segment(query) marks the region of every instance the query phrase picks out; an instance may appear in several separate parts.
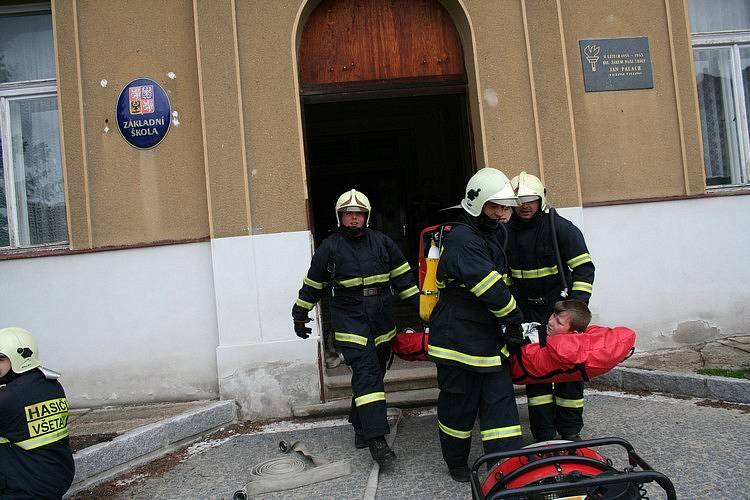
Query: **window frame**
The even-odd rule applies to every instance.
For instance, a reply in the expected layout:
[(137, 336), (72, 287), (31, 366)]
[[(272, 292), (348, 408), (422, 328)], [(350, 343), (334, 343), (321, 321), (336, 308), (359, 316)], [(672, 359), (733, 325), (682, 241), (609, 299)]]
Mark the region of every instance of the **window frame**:
[[(706, 186), (707, 191), (744, 187), (750, 187), (750, 131), (748, 125), (748, 118), (745, 103), (750, 99), (750, 95), (745, 95), (745, 90), (742, 84), (743, 79), (741, 63), (740, 47), (750, 47), (750, 30), (739, 30), (735, 31), (726, 31), (691, 33), (691, 48), (694, 55), (696, 49), (709, 48), (729, 48), (731, 56), (732, 92), (734, 104), (734, 114), (738, 118), (739, 126), (736, 131), (738, 135), (740, 165), (736, 168), (732, 168), (732, 175), (739, 177), (739, 182), (733, 182), (726, 184)], [(704, 176), (707, 174), (704, 166)]]
[[(31, 98), (53, 97), (58, 105), (58, 134), (59, 132), (59, 99), (57, 82), (56, 78), (0, 83), (0, 140), (4, 146), (2, 156), (9, 239), (9, 246), (0, 246), (0, 252), (5, 252), (29, 249), (57, 247), (67, 247), (69, 243), (69, 234), (66, 240), (52, 243), (32, 244), (20, 245), (20, 230), (14, 169), (10, 109), (10, 103), (15, 100)], [(51, 5), (46, 3), (33, 3), (10, 6), (0, 6), (0, 16), (11, 14), (52, 14)], [(61, 147), (63, 138), (60, 137)]]

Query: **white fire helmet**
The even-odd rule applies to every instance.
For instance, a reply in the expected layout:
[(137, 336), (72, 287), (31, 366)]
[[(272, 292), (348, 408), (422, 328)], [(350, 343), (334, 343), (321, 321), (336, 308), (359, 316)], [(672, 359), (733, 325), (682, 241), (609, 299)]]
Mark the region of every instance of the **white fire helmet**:
[(545, 211), (547, 207), (546, 198), (546, 190), (541, 180), (537, 177), (522, 171), (519, 175), (514, 177), (511, 182), (513, 188), (516, 192), (520, 203), (525, 203), (539, 199), (540, 201), (540, 210)]
[(41, 366), (38, 355), (38, 347), (36, 342), (31, 333), (22, 328), (16, 327), (10, 327), (8, 328), (0, 329), (0, 354), (6, 356), (10, 361), (12, 371), (17, 374), (20, 374)]
[(467, 184), (464, 199), (460, 202), (466, 212), (475, 217), (479, 216), (482, 212), (484, 204), (489, 201), (505, 206), (518, 206), (519, 202), (507, 177), (503, 172), (494, 168), (485, 167), (479, 170), (470, 178)]
[(342, 194), (338, 199), (335, 205), (337, 224), (340, 228), (341, 224), (341, 220), (338, 213), (345, 212), (363, 212), (367, 214), (366, 221), (366, 226), (369, 226), (371, 207), (369, 199), (365, 194), (354, 189), (351, 189)]

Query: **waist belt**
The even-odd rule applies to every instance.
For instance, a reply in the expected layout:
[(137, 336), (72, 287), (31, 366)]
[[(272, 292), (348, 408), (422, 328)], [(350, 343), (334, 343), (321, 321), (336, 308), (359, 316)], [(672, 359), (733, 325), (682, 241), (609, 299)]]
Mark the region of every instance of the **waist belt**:
[(350, 288), (336, 287), (333, 292), (334, 297), (335, 296), (366, 297), (384, 294), (392, 295), (393, 292), (390, 286), (383, 286), (379, 287)]

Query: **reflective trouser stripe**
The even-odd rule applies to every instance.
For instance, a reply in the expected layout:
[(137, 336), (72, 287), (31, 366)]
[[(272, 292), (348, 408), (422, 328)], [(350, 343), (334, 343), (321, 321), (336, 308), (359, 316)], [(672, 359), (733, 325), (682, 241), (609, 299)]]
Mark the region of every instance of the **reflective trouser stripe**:
[(471, 430), (464, 431), (453, 429), (443, 424), (442, 422), (438, 421), (438, 426), (439, 430), (448, 435), (458, 439), (469, 439), (471, 436)]
[(418, 294), (419, 293), (419, 289), (414, 285), (399, 293), (398, 297), (402, 300)]
[(512, 426), (489, 429), (485, 430), (481, 430), (481, 440), (486, 441), (496, 439), (500, 439), (521, 436), (522, 434), (521, 425), (514, 425)]
[(573, 282), (571, 290), (574, 291), (581, 291), (589, 293), (592, 293), (593, 289), (593, 285), (589, 283), (580, 281), (576, 281), (574, 282)]
[(502, 365), (502, 361), (500, 356), (488, 356), (490, 357), (477, 356), (466, 354), (453, 350), (432, 345), (429, 345), (428, 350), (430, 356), (454, 361), (471, 366), (480, 367), (493, 367)]
[(585, 263), (592, 262), (591, 257), (589, 253), (584, 253), (580, 255), (575, 257), (574, 257), (567, 261), (567, 264), (571, 269), (579, 266)]
[(499, 310), (492, 310), (491, 312), (497, 317), (502, 317), (506, 316), (515, 309), (517, 305), (515, 300), (512, 294), (509, 301), (506, 306)]
[(359, 407), (371, 403), (378, 401), (385, 401), (385, 392), (376, 392), (360, 396), (354, 399), (356, 407)]
[(69, 433), (67, 427), (65, 427), (56, 431), (19, 442), (13, 443), (25, 450), (30, 450), (55, 442), (67, 437)]
[(308, 302), (300, 298), (299, 297), (296, 301), (296, 305), (302, 308), (307, 310), (311, 310), (314, 306), (314, 303)]
[(342, 332), (335, 332), (334, 334), (335, 340), (353, 343), (364, 346), (367, 345), (367, 341), (368, 341), (367, 337), (362, 336), (350, 333)]
[(492, 287), (496, 282), (502, 279), (501, 275), (497, 271), (493, 270), (478, 283), (473, 287), (469, 290), (476, 296), (479, 297)]
[(395, 278), (405, 273), (411, 269), (409, 264), (406, 262), (401, 265), (391, 270), (389, 274), (390, 274), (390, 278)]
[(584, 408), (584, 399), (567, 399), (556, 396), (555, 401), (556, 405), (567, 408)]
[(11, 442), (6, 438), (0, 436), (0, 444), (7, 444)]
[(374, 341), (376, 346), (377, 346), (385, 342), (387, 342), (394, 338), (396, 334), (396, 330), (395, 328), (391, 330), (380, 336), (376, 337)]
[(531, 397), (527, 397), (528, 402), (528, 406), (537, 406), (547, 404), (551, 404), (556, 400), (552, 394), (546, 394), (541, 396)]

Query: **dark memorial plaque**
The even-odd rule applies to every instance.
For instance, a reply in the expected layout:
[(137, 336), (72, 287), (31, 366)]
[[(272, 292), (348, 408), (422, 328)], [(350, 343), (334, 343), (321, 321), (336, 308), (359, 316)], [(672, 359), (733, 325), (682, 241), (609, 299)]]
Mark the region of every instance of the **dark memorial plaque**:
[(647, 37), (592, 39), (579, 40), (579, 44), (586, 92), (609, 91), (641, 89), (648, 89), (653, 88), (652, 66)]

